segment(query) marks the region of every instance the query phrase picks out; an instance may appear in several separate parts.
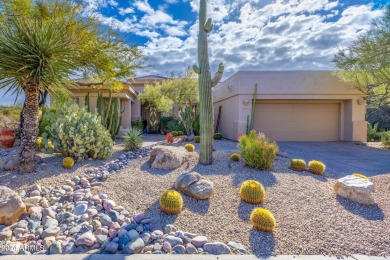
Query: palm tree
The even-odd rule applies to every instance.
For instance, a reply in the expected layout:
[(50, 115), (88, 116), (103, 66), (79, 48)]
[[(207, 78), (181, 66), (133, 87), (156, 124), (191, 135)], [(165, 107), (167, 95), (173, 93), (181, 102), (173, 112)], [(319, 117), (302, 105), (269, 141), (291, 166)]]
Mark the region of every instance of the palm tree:
[(22, 114), (23, 125), (21, 131), (21, 147), (19, 163), (19, 168), (21, 172), (32, 172), (34, 168), (35, 144), (38, 132), (39, 101), (40, 91), (45, 90), (55, 94), (58, 90), (62, 90), (65, 85), (70, 83), (68, 79), (71, 74), (76, 70), (75, 55), (76, 51), (73, 42), (75, 38), (65, 27), (57, 23), (45, 23), (40, 17), (35, 17), (28, 19), (23, 19), (23, 17), (10, 17), (7, 22), (7, 26), (0, 26), (0, 88), (8, 88), (7, 92), (24, 93), (25, 97), (24, 108)]

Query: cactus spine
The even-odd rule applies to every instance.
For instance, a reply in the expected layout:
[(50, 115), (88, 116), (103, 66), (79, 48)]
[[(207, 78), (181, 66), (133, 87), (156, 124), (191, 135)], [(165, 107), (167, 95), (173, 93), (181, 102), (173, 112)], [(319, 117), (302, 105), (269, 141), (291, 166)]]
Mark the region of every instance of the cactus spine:
[(249, 114), (247, 117), (246, 134), (248, 135), (253, 128), (255, 113), (256, 103), (257, 93), (257, 89), (258, 87), (257, 82), (255, 85), (253, 97), (252, 101), (251, 114), (251, 118), (249, 121)]
[(223, 73), (224, 67), (222, 63), (219, 64), (218, 70), (212, 80), (211, 77), (208, 55), (208, 49), (207, 34), (211, 32), (213, 27), (211, 17), (206, 22), (207, 10), (207, 5), (206, 0), (200, 0), (199, 17), (198, 53), (198, 66), (194, 65), (193, 70), (198, 74), (199, 96), (200, 122), (200, 153), (199, 162), (202, 164), (212, 164), (213, 126), (213, 115), (212, 88), (219, 83)]

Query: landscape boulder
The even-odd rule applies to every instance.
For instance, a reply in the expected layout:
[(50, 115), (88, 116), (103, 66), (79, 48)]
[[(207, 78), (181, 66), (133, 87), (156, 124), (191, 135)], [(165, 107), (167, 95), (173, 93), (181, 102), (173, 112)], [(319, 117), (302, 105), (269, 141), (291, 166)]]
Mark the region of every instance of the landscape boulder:
[(182, 174), (176, 179), (175, 184), (175, 188), (183, 192), (188, 195), (193, 197), (197, 199), (207, 199), (211, 197), (213, 193), (213, 183), (205, 178), (203, 176), (196, 172), (190, 172), (188, 173), (184, 173)]
[(16, 192), (4, 186), (0, 186), (0, 225), (10, 225), (16, 223), (23, 214), (26, 213), (26, 207), (21, 198)]
[(374, 184), (367, 179), (366, 179), (351, 175), (349, 175), (342, 178), (338, 179), (337, 183), (334, 185), (334, 189), (337, 195), (365, 205), (371, 205), (375, 204), (375, 200), (371, 193), (374, 191)]
[(188, 154), (186, 150), (185, 149), (180, 147), (162, 146), (157, 146), (152, 149), (150, 156), (149, 162), (152, 168), (167, 170), (168, 169), (175, 169), (179, 167), (185, 162), (186, 162)]

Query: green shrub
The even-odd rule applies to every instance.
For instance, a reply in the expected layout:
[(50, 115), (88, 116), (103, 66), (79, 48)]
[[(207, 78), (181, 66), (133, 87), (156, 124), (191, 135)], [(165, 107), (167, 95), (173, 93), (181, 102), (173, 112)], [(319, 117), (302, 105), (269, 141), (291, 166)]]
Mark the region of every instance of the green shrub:
[(200, 136), (195, 136), (194, 139), (195, 143), (200, 143)]
[(390, 149), (390, 131), (386, 132), (383, 132), (381, 135), (381, 141), (384, 148), (389, 149)]
[(183, 136), (184, 135), (183, 131), (177, 131), (178, 136)]
[(173, 137), (177, 137), (178, 135), (178, 131), (172, 131), (171, 133)]
[(136, 128), (141, 130), (142, 131), (144, 127), (143, 126), (143, 122), (140, 118), (139, 120), (133, 121), (131, 122), (131, 126), (133, 129)]
[(381, 135), (378, 131), (378, 123), (374, 124), (373, 126), (369, 123), (367, 123), (367, 141), (370, 142), (379, 141), (381, 137)]
[(222, 134), (220, 133), (215, 133), (214, 135), (214, 139), (220, 140), (221, 138), (222, 140)]
[(178, 131), (183, 131), (185, 130), (183, 125), (182, 125), (176, 120), (172, 120), (174, 121), (169, 121), (167, 124), (167, 128), (169, 132)]
[(137, 149), (140, 148), (143, 142), (142, 135), (142, 130), (136, 127), (129, 129), (129, 130), (123, 138), (123, 143), (126, 149), (132, 151)]
[(96, 159), (104, 159), (112, 155), (113, 142), (109, 132), (101, 123), (101, 117), (96, 113), (92, 114), (87, 112), (85, 108), (80, 108), (74, 103), (61, 106), (55, 114), (50, 114), (55, 117), (52, 124), (45, 129), (50, 135), (50, 139), (55, 149), (50, 149), (48, 142), (48, 133), (42, 133), (42, 142), (46, 147), (41, 151), (49, 153), (56, 151), (61, 153), (66, 157), (71, 157), (76, 158), (79, 162), (89, 157)]
[(248, 166), (256, 168), (263, 170), (270, 169), (276, 157), (277, 152), (278, 148), (275, 142), (271, 142), (266, 138), (264, 134), (260, 133), (261, 134), (256, 135), (256, 131), (252, 130), (248, 135), (244, 135), (240, 137), (238, 148), (239, 146), (240, 153), (243, 158)]
[(172, 121), (174, 121), (174, 117), (172, 116), (161, 116), (160, 119), (160, 129), (165, 130), (163, 131), (167, 131), (168, 129), (168, 123)]

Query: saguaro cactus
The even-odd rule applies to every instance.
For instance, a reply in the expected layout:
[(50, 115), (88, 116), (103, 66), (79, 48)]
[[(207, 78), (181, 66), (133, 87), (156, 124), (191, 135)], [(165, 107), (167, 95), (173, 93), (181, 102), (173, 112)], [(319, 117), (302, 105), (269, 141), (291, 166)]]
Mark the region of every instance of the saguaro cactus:
[(211, 17), (206, 22), (207, 10), (207, 5), (206, 0), (200, 0), (199, 17), (198, 53), (198, 66), (194, 65), (193, 68), (196, 73), (199, 74), (198, 80), (199, 92), (200, 129), (200, 155), (199, 162), (202, 164), (212, 164), (213, 134), (213, 116), (212, 87), (218, 84), (218, 83), (222, 77), (224, 67), (222, 63), (219, 64), (218, 70), (212, 80), (211, 77), (208, 55), (208, 49), (207, 34), (211, 32), (213, 27)]

